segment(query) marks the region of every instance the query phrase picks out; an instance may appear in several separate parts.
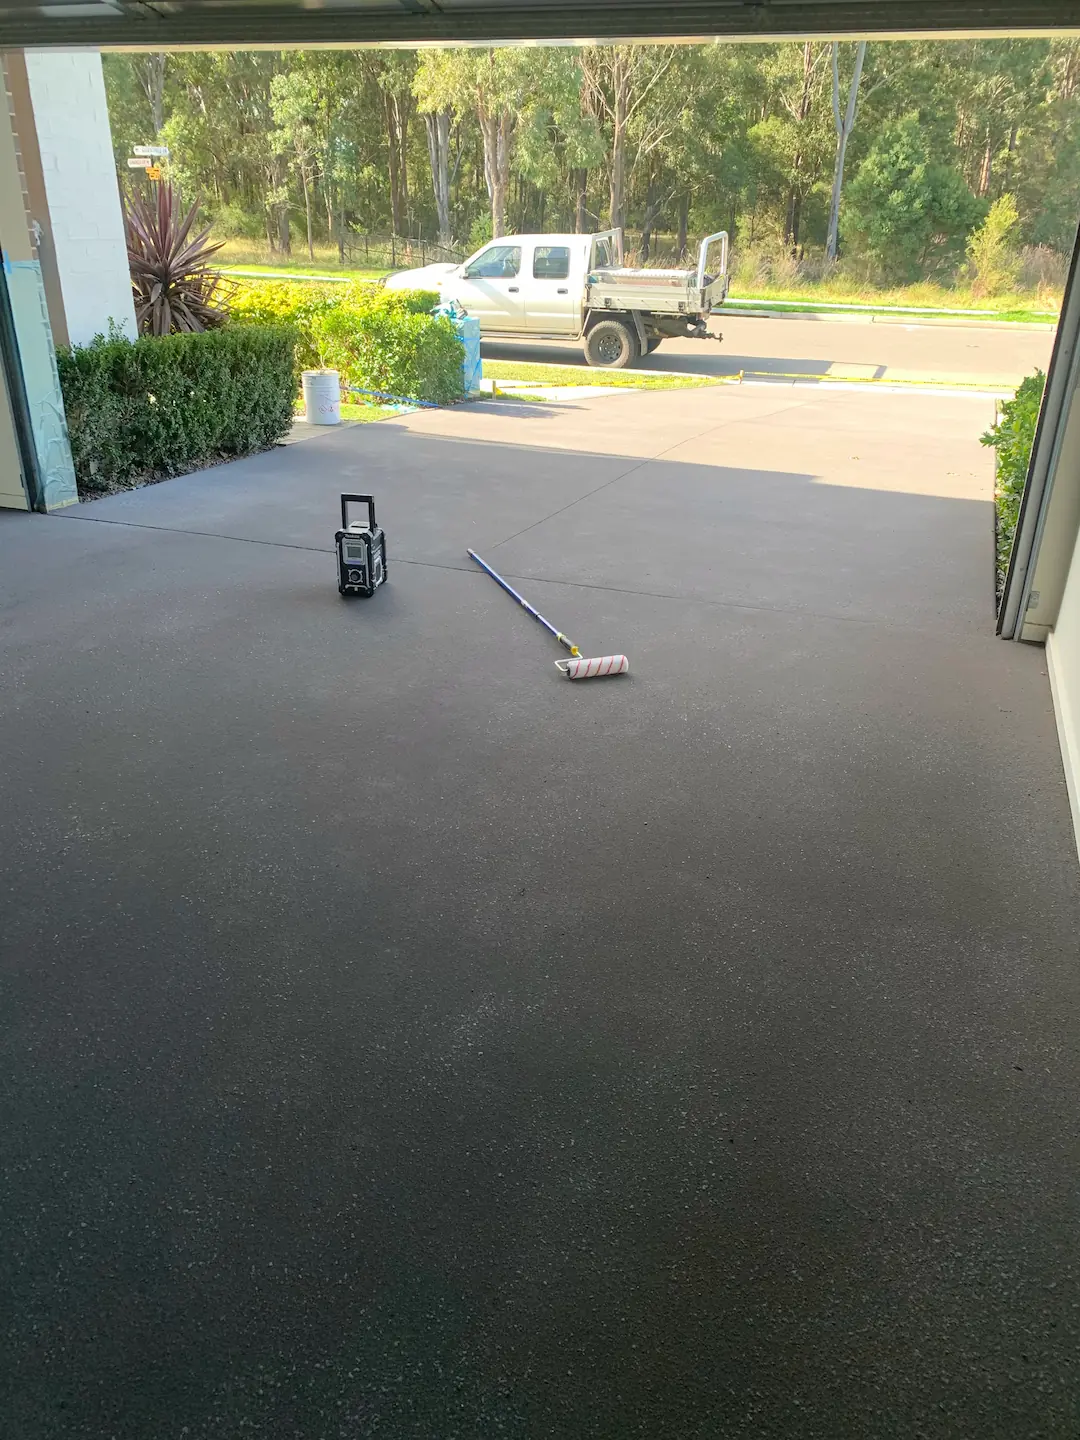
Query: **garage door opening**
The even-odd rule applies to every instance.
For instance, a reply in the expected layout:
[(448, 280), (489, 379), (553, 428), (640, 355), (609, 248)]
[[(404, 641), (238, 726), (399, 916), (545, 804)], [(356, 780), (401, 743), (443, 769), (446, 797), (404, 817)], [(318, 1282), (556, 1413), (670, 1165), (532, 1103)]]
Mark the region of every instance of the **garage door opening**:
[[(969, 1437), (1072, 1434), (1078, 1326), (1072, 1291), (1080, 885), (1043, 649), (995, 636), (992, 454), (978, 439), (1025, 374), (1048, 363), (1057, 303), (1065, 305), (1034, 457), (1020, 535), (1035, 567), (1065, 545), (1074, 294), (1058, 207), (1070, 181), (1070, 37), (889, 40), (856, 24), (911, 29), (926, 13), (898, 4), (604, 10), (193, 6), (134, 12), (121, 3), (91, 17), (55, 6), (0, 15), (0, 38), (124, 45), (264, 42), (274, 50), (27, 56), (34, 129), (8, 148), (44, 332), (116, 317), (118, 185), (172, 185), (201, 204), (250, 314), (288, 315), (304, 343), (354, 336), (343, 307), (378, 316), (397, 364), (431, 314), (379, 310), (382, 272), (461, 265), (499, 246), (499, 283), (562, 283), (580, 236), (621, 227), (633, 268), (678, 269), (705, 235), (728, 234), (731, 294), (710, 318), (724, 342), (672, 336), (619, 369), (585, 368), (576, 339), (489, 335), (483, 398), (289, 436), (290, 443), (46, 513), (0, 513), (3, 925), (0, 929), (0, 1195), (11, 1364), (0, 1379), (4, 1417), (24, 1440), (156, 1436)], [(390, 577), (367, 602), (338, 596), (333, 542), (342, 491), (376, 495)], [(556, 673), (544, 634), (469, 562), (470, 544), (590, 651), (628, 653), (630, 675), (574, 687)], [(587, 26), (596, 45), (492, 52), (278, 50), (304, 41), (547, 38)], [(649, 22), (681, 36), (773, 27), (764, 48), (630, 46)], [(1069, 576), (1049, 643), (1059, 724), (1068, 703)], [(976, 26), (1062, 23), (1052, 7), (950, 9)], [(113, 123), (106, 187), (87, 183), (103, 104)], [(169, 423), (157, 391), (136, 396), (148, 433)], [(837, 227), (829, 221), (840, 143), (845, 145)], [(92, 253), (105, 284), (80, 283), (79, 256)], [(116, 333), (92, 354), (144, 354)]]

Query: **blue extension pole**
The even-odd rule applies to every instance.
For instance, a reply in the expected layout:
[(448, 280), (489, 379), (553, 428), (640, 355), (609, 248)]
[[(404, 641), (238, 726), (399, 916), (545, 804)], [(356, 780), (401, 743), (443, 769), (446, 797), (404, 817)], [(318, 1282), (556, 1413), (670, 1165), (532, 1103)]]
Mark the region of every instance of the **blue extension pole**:
[(375, 390), (362, 389), (358, 387), (346, 386), (342, 388), (350, 394), (362, 395), (403, 405), (425, 408), (442, 408), (436, 403), (414, 398), (399, 396), (386, 392)]
[(566, 635), (559, 631), (528, 602), (502, 577), (470, 548), (467, 553), (481, 568), (529, 614), (550, 632), (563, 647), (574, 657), (580, 656), (580, 651)]

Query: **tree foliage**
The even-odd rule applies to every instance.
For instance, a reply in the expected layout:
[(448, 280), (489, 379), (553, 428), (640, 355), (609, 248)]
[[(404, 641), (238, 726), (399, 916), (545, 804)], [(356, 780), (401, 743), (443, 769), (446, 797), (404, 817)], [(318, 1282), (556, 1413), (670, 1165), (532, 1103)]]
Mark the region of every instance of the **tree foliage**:
[(851, 230), (889, 278), (910, 279), (932, 268), (936, 262), (961, 246), (970, 227), (980, 218), (981, 206), (954, 165), (934, 163), (917, 114), (913, 113), (881, 132), (848, 189), (848, 219)]
[[(335, 244), (343, 257), (350, 233), (397, 234), (470, 249), (496, 231), (586, 229), (620, 222), (640, 255), (670, 257), (707, 230), (726, 228), (737, 246), (792, 256), (835, 250), (887, 278), (943, 273), (962, 264), (967, 237), (1003, 195), (1013, 196), (1017, 216), (1008, 244), (1066, 248), (1072, 241), (1080, 191), (1080, 40), (876, 41), (862, 47), (815, 40), (758, 45), (642, 45), (130, 55), (103, 57), (118, 161), (159, 132), (172, 151), (172, 176), (188, 195), (199, 193), (218, 233), (257, 239), (274, 251)], [(145, 184), (122, 169), (124, 185)]]
[(1019, 268), (1019, 256), (1016, 246), (1016, 238), (1019, 227), (1019, 215), (1014, 196), (1005, 193), (992, 203), (981, 226), (972, 232), (968, 240), (967, 251), (973, 294), (982, 297), (1007, 291), (1015, 285)]

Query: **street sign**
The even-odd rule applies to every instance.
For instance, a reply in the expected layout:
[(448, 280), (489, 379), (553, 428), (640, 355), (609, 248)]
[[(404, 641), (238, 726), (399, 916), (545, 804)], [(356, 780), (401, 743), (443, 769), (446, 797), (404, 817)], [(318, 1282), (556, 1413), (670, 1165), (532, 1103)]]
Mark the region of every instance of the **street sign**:
[(151, 167), (151, 161), (149, 157), (129, 157), (127, 161), (128, 168), (149, 170)]
[(166, 158), (170, 155), (168, 146), (137, 145), (133, 147), (133, 155), (141, 157), (157, 157)]
[(151, 181), (160, 181), (162, 176), (161, 166), (156, 165), (152, 165), (147, 168), (146, 173), (147, 178)]

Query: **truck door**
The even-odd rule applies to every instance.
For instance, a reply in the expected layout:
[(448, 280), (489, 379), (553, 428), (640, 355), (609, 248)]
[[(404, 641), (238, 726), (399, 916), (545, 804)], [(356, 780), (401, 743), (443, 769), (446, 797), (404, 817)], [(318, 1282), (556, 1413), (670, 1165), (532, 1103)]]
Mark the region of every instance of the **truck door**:
[(571, 245), (537, 243), (532, 254), (531, 273), (526, 292), (526, 312), (528, 327), (531, 332), (575, 335), (581, 330), (581, 312), (584, 278), (576, 273), (579, 267), (572, 265)]
[(525, 326), (524, 279), (520, 272), (522, 267), (522, 246), (517, 244), (499, 242), (488, 246), (467, 263), (460, 276), (445, 286), (444, 292), (480, 321), (481, 333), (523, 330)]

